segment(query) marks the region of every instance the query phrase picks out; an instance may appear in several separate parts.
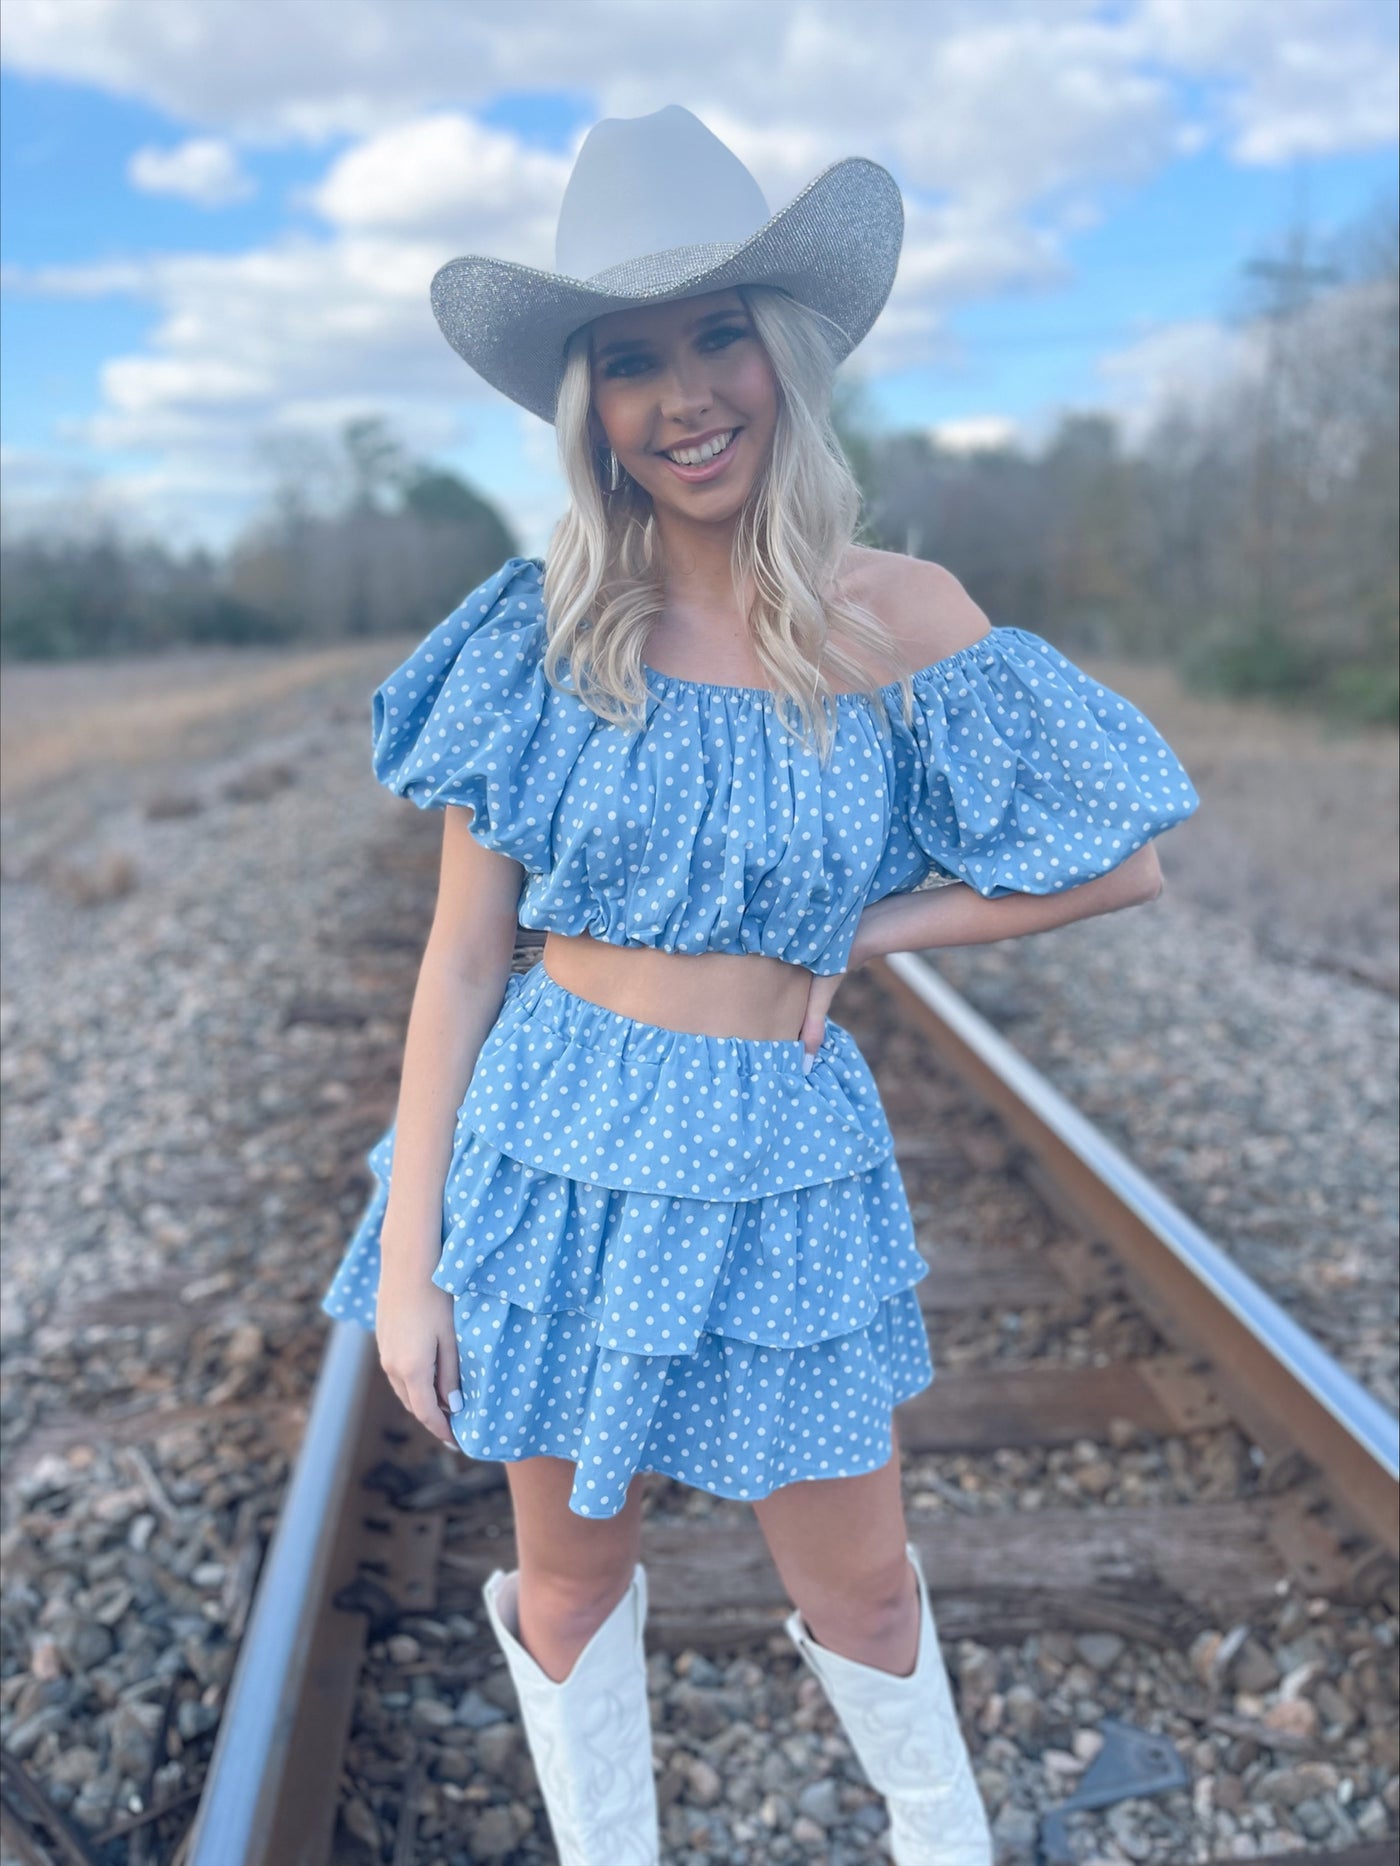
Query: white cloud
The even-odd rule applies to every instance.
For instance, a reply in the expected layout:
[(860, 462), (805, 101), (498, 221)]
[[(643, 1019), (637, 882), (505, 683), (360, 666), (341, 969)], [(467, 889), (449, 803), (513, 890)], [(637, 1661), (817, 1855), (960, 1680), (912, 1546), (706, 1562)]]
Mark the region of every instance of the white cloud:
[(1204, 80), (1214, 95), (1235, 159), (1249, 164), (1278, 165), (1296, 159), (1383, 146), (1397, 135), (1397, 46), (1393, 11), (1368, 0), (1289, 0), (1284, 8), (1274, 0), (1143, 0), (1133, 29), (1145, 53)]
[(137, 262), (11, 274), (12, 283), (27, 289), (87, 295), (113, 289), (134, 293), (162, 308), (145, 352), (110, 358), (102, 369), (102, 406), (87, 427), (89, 441), (103, 450), (146, 450), (205, 444), (213, 456), (244, 445), (253, 434), (321, 407), (330, 426), (344, 407), (395, 409), (408, 425), (410, 441), (441, 427), (440, 409), (484, 389), (441, 340), (429, 308), (426, 285), (441, 257), (437, 247), (353, 232), (329, 240), (295, 239), (245, 253), (164, 255)]
[[(573, 153), (545, 151), (479, 119), (476, 107), (509, 91), (584, 95), (590, 119), (685, 101), (749, 163), (775, 209), (829, 163), (855, 150), (887, 162), (906, 192), (906, 242), (892, 299), (852, 366), (862, 374), (915, 366), (946, 353), (945, 318), (954, 306), (1008, 292), (1046, 290), (1068, 276), (1071, 238), (1101, 217), (1109, 193), (1151, 175), (1182, 149), (1225, 138), (1241, 162), (1372, 145), (1392, 121), (1393, 34), (1367, 0), (1128, 0), (1112, 9), (1084, 0), (820, 0), (706, 0), (703, 7), (659, 9), (653, 0), (433, 0), (278, 0), (275, 32), (248, 33), (248, 0), (7, 0), (0, 18), (0, 52), (9, 65), (138, 99), (203, 132), (175, 148), (133, 157), (132, 180), (208, 200), (238, 183), (237, 145), (354, 136), (299, 199), (326, 229), (238, 253), (120, 258), (9, 274), (22, 288), (77, 296), (126, 291), (156, 306), (158, 319), (142, 350), (107, 361), (92, 446), (216, 463), (274, 424), (332, 425), (345, 410), (394, 409), (411, 444), (454, 424), (462, 407), (496, 398), (441, 341), (427, 302), (428, 280), (446, 257), (475, 250), (550, 268), (554, 222)], [(1146, 408), (1171, 369), (1187, 368), (1192, 338), (1161, 333), (1104, 362), (1104, 384), (1127, 405)]]
[(989, 414), (952, 419), (934, 424), (929, 431), (936, 443), (947, 451), (960, 454), (969, 454), (1013, 446), (1020, 437), (1017, 423), (1003, 415)]
[(211, 209), (249, 198), (255, 191), (253, 182), (241, 168), (237, 153), (228, 141), (215, 138), (194, 138), (167, 149), (146, 146), (134, 152), (127, 165), (127, 177), (133, 186), (147, 192), (172, 195)]
[(326, 220), (342, 228), (431, 235), (448, 243), (469, 234), (475, 247), (526, 263), (552, 267), (554, 222), (571, 164), (568, 160), (525, 146), (514, 136), (490, 129), (459, 113), (434, 113), (368, 138), (337, 159), (307, 199)]
[[(1172, 92), (1185, 72), (1213, 84), (1240, 160), (1279, 162), (1300, 154), (1371, 146), (1395, 133), (1394, 20), (1369, 0), (1140, 0), (1109, 10), (1085, 0), (1001, 0), (995, 9), (964, 0), (766, 0), (707, 0), (703, 7), (658, 9), (654, 0), (590, 0), (586, 10), (559, 0), (412, 0), (279, 0), (274, 31), (249, 32), (246, 0), (7, 0), (0, 23), (0, 52), (13, 69), (87, 84), (154, 105), (180, 121), (256, 141), (370, 134), (444, 105), (467, 108), (502, 90), (591, 89), (603, 113), (634, 114), (674, 99), (767, 128), (752, 134), (797, 143), (814, 122), (851, 148), (881, 139), (932, 184), (945, 167), (967, 186), (970, 156), (989, 189), (1041, 175), (1075, 184), (1086, 160), (1148, 161)], [(771, 173), (781, 180), (789, 167), (775, 152)]]

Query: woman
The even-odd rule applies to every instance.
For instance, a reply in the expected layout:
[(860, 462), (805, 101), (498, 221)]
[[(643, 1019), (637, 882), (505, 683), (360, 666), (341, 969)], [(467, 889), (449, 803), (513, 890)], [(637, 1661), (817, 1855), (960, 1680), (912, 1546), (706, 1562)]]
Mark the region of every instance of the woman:
[[(444, 1441), (507, 1465), (520, 1567), (484, 1585), (489, 1622), (508, 1660), (560, 1858), (577, 1866), (642, 1866), (659, 1858), (643, 1652), (647, 1573), (637, 1556), (646, 1471), (751, 1502), (794, 1609), (785, 1628), (825, 1689), (871, 1782), (886, 1796), (896, 1866), (987, 1866), (991, 1840), (951, 1700), (917, 1549), (906, 1538), (892, 1409), (934, 1378), (916, 1286), (925, 1274), (876, 1084), (849, 1034), (827, 1014), (842, 977), (879, 953), (1002, 939), (1155, 898), (1161, 883), (1151, 838), (1196, 807), (1189, 779), (1148, 721), (1032, 634), (990, 624), (952, 576), (933, 565), (853, 545), (859, 496), (830, 428), (831, 372), (874, 322), (892, 284), (903, 224), (897, 187), (873, 162), (837, 162), (775, 217), (738, 159), (682, 108), (594, 126), (563, 197), (553, 274), (471, 256), (434, 279), (433, 308), (452, 345), (490, 382), (555, 424), (571, 498), (546, 560), (512, 559), (444, 621), (374, 695), (375, 775), (422, 807), (445, 807), (440, 893), (409, 1022), (397, 1119), (369, 1157), (379, 1185), (323, 1306), (376, 1330), (382, 1362), (403, 1404)], [(547, 930), (542, 959), (524, 975), (509, 971), (517, 923)]]

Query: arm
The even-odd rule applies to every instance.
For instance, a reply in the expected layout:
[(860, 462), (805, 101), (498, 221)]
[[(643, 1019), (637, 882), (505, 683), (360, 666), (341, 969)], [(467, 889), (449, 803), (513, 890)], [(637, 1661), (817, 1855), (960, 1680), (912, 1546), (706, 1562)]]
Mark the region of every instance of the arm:
[(480, 846), (470, 834), (471, 810), (465, 807), (445, 808), (438, 897), (419, 972), (406, 1033), (390, 1187), (383, 1230), (383, 1263), (386, 1274), (426, 1279), (436, 1267), (441, 1249), (441, 1207), (457, 1112), (470, 1080), (477, 1054), (500, 1009), (515, 943), (517, 903), (523, 870), (515, 860)]
[(1049, 895), (1013, 894), (990, 900), (963, 883), (886, 897), (865, 907), (852, 946), (847, 970), (854, 970), (872, 958), (889, 953), (985, 943), (1041, 931), (1155, 899), (1161, 893), (1162, 879), (1156, 850), (1150, 841), (1105, 875)]

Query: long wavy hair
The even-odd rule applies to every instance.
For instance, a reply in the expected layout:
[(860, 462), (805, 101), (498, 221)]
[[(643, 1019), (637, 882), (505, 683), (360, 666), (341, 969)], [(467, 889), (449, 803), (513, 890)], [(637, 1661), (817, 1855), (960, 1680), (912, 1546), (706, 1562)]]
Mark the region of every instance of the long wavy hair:
[[(734, 589), (755, 591), (748, 618), (754, 647), (787, 731), (801, 730), (825, 761), (835, 734), (835, 687), (868, 692), (872, 665), (900, 680), (907, 716), (912, 694), (886, 630), (869, 610), (838, 593), (835, 576), (858, 528), (862, 499), (832, 422), (833, 356), (820, 316), (776, 287), (748, 285), (735, 287), (773, 366), (778, 388), (776, 425), (770, 455), (737, 518), (732, 555)], [(566, 663), (572, 691), (603, 718), (630, 729), (645, 722), (644, 646), (653, 620), (664, 609), (664, 562), (651, 497), (624, 471), (616, 491), (608, 488), (608, 448), (594, 443), (591, 415), (591, 334), (585, 325), (569, 338), (556, 412), (557, 447), (571, 502), (553, 531), (546, 558), (543, 592), (548, 626), (544, 673), (558, 686)]]

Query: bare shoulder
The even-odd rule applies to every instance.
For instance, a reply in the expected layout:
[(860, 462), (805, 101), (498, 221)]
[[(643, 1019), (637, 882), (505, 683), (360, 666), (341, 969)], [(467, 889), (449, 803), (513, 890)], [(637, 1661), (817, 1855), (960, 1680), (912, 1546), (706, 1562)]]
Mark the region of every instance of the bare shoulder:
[(989, 633), (992, 624), (953, 573), (936, 563), (894, 552), (851, 546), (842, 580), (849, 596), (878, 617), (906, 658), (905, 666), (916, 670), (965, 648)]

